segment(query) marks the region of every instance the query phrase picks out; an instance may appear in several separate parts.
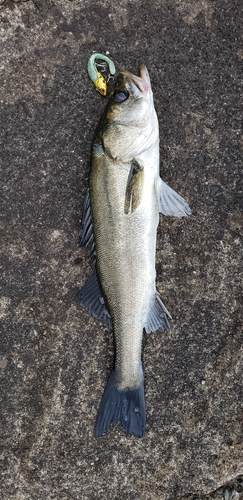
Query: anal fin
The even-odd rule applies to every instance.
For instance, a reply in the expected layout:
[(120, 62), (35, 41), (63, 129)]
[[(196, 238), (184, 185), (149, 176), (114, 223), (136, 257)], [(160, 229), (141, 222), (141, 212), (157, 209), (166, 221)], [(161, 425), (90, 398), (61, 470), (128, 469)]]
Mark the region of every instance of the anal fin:
[(165, 328), (168, 331), (170, 331), (170, 326), (168, 320), (171, 316), (169, 312), (162, 301), (158, 292), (156, 291), (155, 293), (154, 300), (153, 304), (149, 313), (146, 323), (144, 327), (147, 333), (150, 333), (155, 331), (161, 329)]

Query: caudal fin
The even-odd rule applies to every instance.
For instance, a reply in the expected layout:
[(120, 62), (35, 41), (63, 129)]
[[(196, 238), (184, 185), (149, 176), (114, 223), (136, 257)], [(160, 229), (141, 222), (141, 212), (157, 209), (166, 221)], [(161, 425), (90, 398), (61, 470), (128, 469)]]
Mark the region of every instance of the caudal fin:
[(115, 370), (113, 370), (106, 387), (97, 415), (95, 431), (97, 437), (101, 436), (103, 433), (107, 432), (111, 424), (116, 425), (119, 421), (121, 423), (128, 434), (139, 438), (143, 436), (145, 430), (146, 418), (144, 391), (144, 384), (143, 380), (137, 389), (118, 390), (115, 385)]

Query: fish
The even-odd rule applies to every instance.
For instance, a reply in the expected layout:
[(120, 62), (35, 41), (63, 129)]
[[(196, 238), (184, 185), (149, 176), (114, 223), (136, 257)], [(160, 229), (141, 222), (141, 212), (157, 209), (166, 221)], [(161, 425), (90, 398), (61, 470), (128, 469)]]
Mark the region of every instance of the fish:
[(156, 288), (156, 277), (155, 264), (157, 227), (159, 222), (159, 214), (180, 217), (190, 215), (191, 211), (185, 200), (161, 179), (159, 165), (159, 129), (149, 74), (145, 65), (139, 64), (138, 76), (122, 69), (119, 74), (93, 138), (89, 182), (85, 197), (79, 240), (81, 245), (90, 245), (93, 263), (93, 272), (78, 294), (78, 303), (94, 317), (113, 328), (115, 349), (114, 367), (110, 376), (97, 414), (95, 430), (96, 438), (109, 431), (110, 425), (121, 423), (127, 434), (139, 438), (145, 434), (146, 416), (144, 385), (144, 376), (141, 357), (143, 331), (150, 333), (160, 329), (170, 330), (169, 320), (171, 316), (163, 302)]

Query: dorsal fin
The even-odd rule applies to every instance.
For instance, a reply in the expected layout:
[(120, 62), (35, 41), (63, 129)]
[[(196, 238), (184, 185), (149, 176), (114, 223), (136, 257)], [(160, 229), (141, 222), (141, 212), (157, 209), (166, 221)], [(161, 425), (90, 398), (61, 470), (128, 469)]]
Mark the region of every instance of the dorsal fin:
[(93, 228), (92, 216), (91, 211), (90, 195), (90, 191), (89, 188), (87, 188), (85, 196), (83, 208), (83, 212), (81, 226), (79, 233), (79, 241), (80, 245), (84, 246), (91, 245), (91, 253), (94, 260), (96, 262), (95, 242)]
[(97, 275), (95, 268), (92, 273), (86, 282), (80, 290), (78, 294), (77, 299), (78, 304), (87, 310), (92, 316), (106, 324), (110, 326), (112, 325), (111, 317), (106, 307), (105, 301), (102, 293)]

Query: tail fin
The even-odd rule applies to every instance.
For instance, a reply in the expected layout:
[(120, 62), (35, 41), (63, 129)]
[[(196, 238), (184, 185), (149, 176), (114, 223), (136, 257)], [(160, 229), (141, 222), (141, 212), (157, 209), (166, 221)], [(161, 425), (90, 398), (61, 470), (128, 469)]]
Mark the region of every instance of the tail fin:
[(146, 416), (144, 392), (144, 380), (137, 389), (118, 390), (115, 385), (115, 370), (113, 370), (107, 384), (97, 415), (95, 432), (97, 437), (108, 431), (110, 424), (116, 425), (119, 421), (121, 423), (128, 434), (137, 437), (142, 437), (145, 430)]

